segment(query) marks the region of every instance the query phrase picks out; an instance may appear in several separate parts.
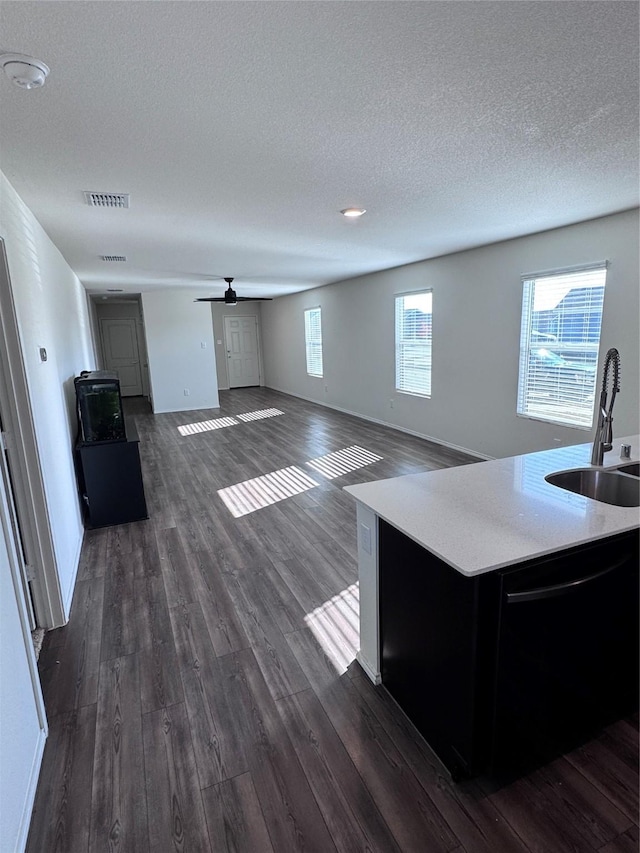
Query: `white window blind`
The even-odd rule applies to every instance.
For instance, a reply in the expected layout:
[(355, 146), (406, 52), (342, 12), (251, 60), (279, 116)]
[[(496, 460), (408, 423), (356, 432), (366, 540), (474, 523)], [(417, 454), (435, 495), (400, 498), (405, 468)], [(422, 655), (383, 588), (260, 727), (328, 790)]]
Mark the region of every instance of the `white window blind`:
[(606, 276), (606, 262), (585, 268), (523, 277), (523, 298), (517, 411), (520, 415), (587, 429), (592, 427), (597, 376), (597, 365)]
[(396, 390), (427, 397), (431, 395), (432, 351), (432, 291), (424, 291), (395, 297), (396, 357)]
[(323, 371), (321, 311), (320, 307), (309, 309), (304, 311), (307, 373), (311, 376), (322, 377)]

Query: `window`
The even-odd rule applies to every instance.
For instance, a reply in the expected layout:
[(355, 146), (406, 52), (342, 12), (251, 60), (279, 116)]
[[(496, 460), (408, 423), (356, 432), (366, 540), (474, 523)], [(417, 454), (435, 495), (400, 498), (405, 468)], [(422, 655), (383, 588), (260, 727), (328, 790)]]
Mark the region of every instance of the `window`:
[(429, 398), (431, 392), (432, 346), (432, 291), (425, 291), (395, 297), (396, 352), (396, 390)]
[(310, 309), (304, 311), (307, 373), (311, 376), (319, 377), (323, 377), (322, 337), (321, 318), (321, 309), (318, 307)]
[(606, 263), (594, 266), (523, 278), (523, 300), (517, 413), (521, 415), (556, 423), (588, 429), (592, 426), (596, 386), (597, 364), (606, 275)]

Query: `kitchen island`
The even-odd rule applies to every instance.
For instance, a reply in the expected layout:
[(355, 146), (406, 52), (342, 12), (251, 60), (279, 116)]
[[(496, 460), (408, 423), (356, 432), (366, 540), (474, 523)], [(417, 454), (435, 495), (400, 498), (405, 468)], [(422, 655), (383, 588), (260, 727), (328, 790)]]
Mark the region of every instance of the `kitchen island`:
[[(455, 776), (478, 772), (501, 761), (512, 749), (516, 730), (543, 726), (551, 704), (564, 712), (561, 728), (581, 731), (634, 702), (633, 669), (637, 664), (637, 530), (640, 525), (640, 509), (598, 502), (545, 482), (546, 474), (590, 465), (591, 443), (348, 487), (347, 491), (357, 500), (360, 597), (360, 664), (373, 682), (384, 684)], [(603, 464), (604, 468), (640, 458), (640, 436), (618, 438)], [(573, 719), (577, 709), (592, 706), (592, 719)], [(620, 443), (631, 444), (631, 460), (619, 460)], [(528, 601), (540, 590), (550, 590), (534, 608)], [(578, 678), (591, 683), (590, 695), (582, 695)], [(617, 592), (610, 586), (613, 576), (620, 578)], [(518, 704), (531, 711), (519, 719)], [(557, 660), (556, 672), (542, 659)], [(609, 606), (613, 596), (620, 598), (620, 606)], [(533, 662), (537, 672), (523, 672)], [(611, 695), (624, 683), (620, 696)]]

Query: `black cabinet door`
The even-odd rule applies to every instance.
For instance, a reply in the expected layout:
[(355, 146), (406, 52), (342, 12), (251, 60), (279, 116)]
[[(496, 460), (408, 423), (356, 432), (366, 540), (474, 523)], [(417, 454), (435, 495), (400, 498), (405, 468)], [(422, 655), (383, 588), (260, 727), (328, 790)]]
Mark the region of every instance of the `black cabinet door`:
[(140, 463), (138, 442), (129, 441), (79, 446), (78, 451), (82, 476), (81, 480), (82, 498), (84, 504), (86, 524), (90, 527), (99, 527), (120, 524), (148, 518)]
[(492, 682), (491, 674), (486, 672), (494, 646), (485, 631), (495, 631), (497, 612), (492, 603), (498, 600), (490, 588), (497, 578), (467, 578), (381, 520), (379, 526), (379, 586), (382, 683), (406, 713), (454, 777), (470, 774), (484, 764), (488, 747), (489, 723), (487, 716), (488, 689)]

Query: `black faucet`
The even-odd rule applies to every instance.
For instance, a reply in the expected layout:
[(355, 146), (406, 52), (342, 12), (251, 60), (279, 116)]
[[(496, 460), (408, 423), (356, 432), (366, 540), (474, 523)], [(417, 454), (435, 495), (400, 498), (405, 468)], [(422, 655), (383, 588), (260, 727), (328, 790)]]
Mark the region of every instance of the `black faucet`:
[[(591, 465), (602, 466), (604, 453), (611, 450), (613, 444), (612, 421), (612, 413), (616, 395), (620, 390), (620, 356), (617, 349), (611, 347), (606, 354), (604, 363), (602, 387), (599, 404), (598, 417), (591, 458)], [(610, 404), (607, 410), (607, 389), (610, 369), (613, 369), (613, 379)]]

